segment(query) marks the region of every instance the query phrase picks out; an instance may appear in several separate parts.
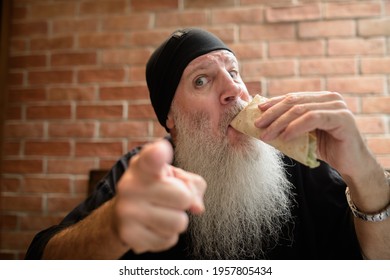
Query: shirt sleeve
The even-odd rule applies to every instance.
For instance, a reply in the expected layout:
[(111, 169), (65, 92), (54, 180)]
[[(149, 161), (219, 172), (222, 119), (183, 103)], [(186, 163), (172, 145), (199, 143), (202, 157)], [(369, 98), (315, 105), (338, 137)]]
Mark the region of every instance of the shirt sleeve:
[(122, 175), (127, 168), (130, 158), (140, 151), (140, 146), (120, 158), (112, 168), (97, 185), (91, 195), (68, 214), (59, 224), (43, 230), (36, 235), (32, 241), (26, 253), (25, 259), (41, 259), (46, 245), (53, 236), (62, 230), (80, 221), (86, 217), (95, 209), (96, 209), (109, 200), (115, 195), (115, 191), (116, 185)]

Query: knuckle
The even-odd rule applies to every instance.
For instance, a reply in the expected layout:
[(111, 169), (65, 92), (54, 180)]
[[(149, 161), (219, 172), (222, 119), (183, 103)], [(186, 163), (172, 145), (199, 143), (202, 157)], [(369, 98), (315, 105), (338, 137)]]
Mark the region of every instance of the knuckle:
[(301, 115), (307, 112), (308, 109), (306, 108), (308, 107), (303, 104), (296, 104), (298, 105), (294, 105), (291, 110), (293, 114), (297, 115)]
[(338, 101), (334, 101), (334, 104), (336, 108), (342, 109), (346, 109), (347, 107), (346, 103), (342, 100), (336, 100)]
[(182, 188), (180, 191), (179, 199), (177, 201), (178, 205), (177, 205), (179, 209), (185, 210), (189, 208), (191, 205), (193, 200), (193, 196), (191, 192), (186, 188)]
[(342, 95), (340, 93), (336, 92), (332, 92), (334, 91), (331, 92), (327, 92), (327, 93), (332, 99), (337, 100), (344, 100)]
[(172, 226), (174, 233), (180, 233), (184, 232), (187, 228), (189, 223), (189, 219), (187, 214), (183, 212), (181, 212), (178, 216), (173, 226)]
[(195, 185), (202, 188), (203, 189), (205, 189), (207, 185), (206, 181), (205, 180), (202, 176), (195, 174), (194, 177), (194, 181)]
[(284, 102), (287, 104), (296, 104), (299, 98), (297, 93), (287, 93), (285, 97)]

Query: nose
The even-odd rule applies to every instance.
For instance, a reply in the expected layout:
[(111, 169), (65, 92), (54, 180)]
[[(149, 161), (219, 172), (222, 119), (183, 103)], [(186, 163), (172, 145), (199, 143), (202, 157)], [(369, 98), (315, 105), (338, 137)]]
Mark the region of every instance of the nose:
[(222, 80), (221, 78), (221, 83), (220, 100), (221, 104), (226, 105), (232, 102), (236, 102), (237, 100), (243, 93), (242, 89), (240, 84), (231, 77), (229, 73), (224, 73)]

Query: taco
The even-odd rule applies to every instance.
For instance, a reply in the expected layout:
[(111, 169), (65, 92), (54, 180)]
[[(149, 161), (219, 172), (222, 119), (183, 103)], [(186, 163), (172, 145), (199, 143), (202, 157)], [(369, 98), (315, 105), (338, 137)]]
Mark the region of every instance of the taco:
[[(308, 132), (292, 140), (287, 142), (277, 138), (271, 141), (267, 141), (266, 143), (272, 146), (280, 151), (284, 154), (309, 167), (314, 168), (320, 164), (317, 160), (316, 150), (317, 148), (317, 141), (315, 132)], [(258, 106), (260, 104), (266, 101), (267, 99), (257, 94), (250, 103), (240, 112), (237, 115), (231, 122), (231, 126), (237, 130), (245, 134), (253, 137), (260, 140), (261, 129), (254, 126), (255, 119), (259, 118), (262, 113)]]

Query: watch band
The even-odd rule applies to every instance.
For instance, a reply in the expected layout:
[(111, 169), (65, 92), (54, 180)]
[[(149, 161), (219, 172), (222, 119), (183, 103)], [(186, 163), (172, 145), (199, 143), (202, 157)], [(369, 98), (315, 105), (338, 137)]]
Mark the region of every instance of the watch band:
[[(361, 219), (365, 221), (377, 222), (382, 221), (386, 219), (390, 216), (390, 203), (382, 210), (376, 213), (374, 213), (370, 214), (361, 212), (356, 206), (353, 202), (350, 193), (348, 186), (345, 191), (346, 196), (347, 200), (348, 203), (353, 215), (356, 217)], [(386, 170), (385, 175), (387, 179), (389, 187), (390, 185), (390, 174)]]

